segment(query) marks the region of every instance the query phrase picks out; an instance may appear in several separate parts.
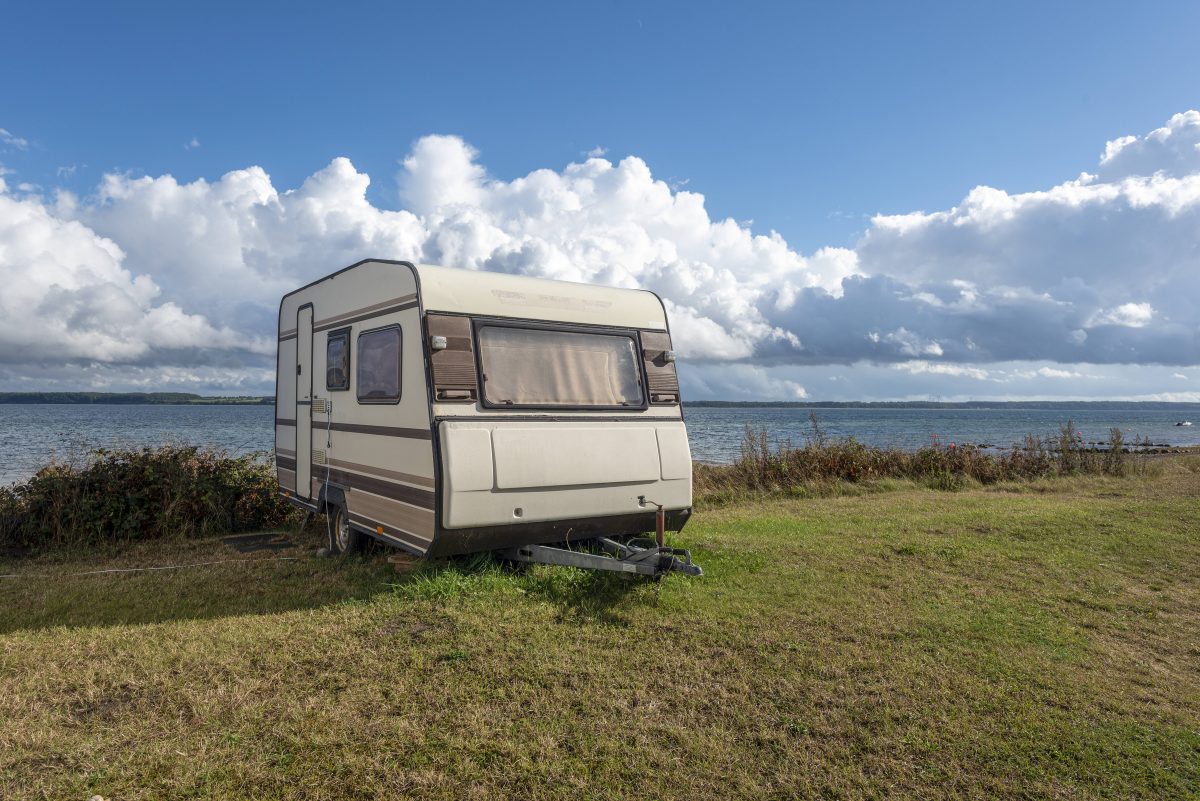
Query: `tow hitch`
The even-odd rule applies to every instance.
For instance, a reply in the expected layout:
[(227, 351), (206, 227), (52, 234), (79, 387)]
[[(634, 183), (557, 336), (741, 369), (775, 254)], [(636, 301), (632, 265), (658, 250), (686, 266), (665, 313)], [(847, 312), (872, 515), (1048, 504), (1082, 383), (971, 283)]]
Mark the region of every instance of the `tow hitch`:
[(502, 558), (514, 561), (577, 567), (658, 577), (674, 571), (693, 576), (703, 576), (702, 568), (693, 562), (689, 550), (660, 545), (648, 538), (634, 538), (625, 543), (601, 536), (595, 540), (602, 553), (572, 550), (562, 547), (542, 545), (527, 545), (498, 552)]
[(673, 571), (693, 576), (703, 576), (702, 567), (692, 562), (689, 550), (665, 546), (665, 510), (663, 505), (639, 495), (638, 506), (652, 505), (656, 507), (656, 530), (654, 538), (633, 538), (623, 543), (603, 536), (594, 540), (603, 554), (547, 545), (529, 545), (500, 551), (500, 557), (514, 561), (549, 564), (660, 577)]

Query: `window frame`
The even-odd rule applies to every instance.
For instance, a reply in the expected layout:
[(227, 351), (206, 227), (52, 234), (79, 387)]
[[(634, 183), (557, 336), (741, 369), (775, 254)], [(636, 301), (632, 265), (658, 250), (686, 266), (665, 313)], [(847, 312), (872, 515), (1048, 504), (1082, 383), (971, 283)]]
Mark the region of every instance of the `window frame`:
[[(648, 386), (643, 359), (640, 332), (636, 329), (601, 326), (592, 326), (546, 321), (530, 321), (507, 318), (472, 317), (472, 336), (479, 397), (479, 401), (484, 408), (495, 410), (534, 410), (568, 412), (611, 411), (630, 413), (643, 412), (650, 408)], [(483, 365), (483, 351), (480, 341), (480, 333), (485, 327), (507, 328), (624, 337), (632, 340), (634, 347), (634, 360), (637, 379), (641, 395), (640, 405), (550, 404), (511, 404), (495, 403), (489, 400)]]
[[(361, 331), (357, 335), (355, 342), (355, 351), (359, 352), (361, 348), (361, 341), (364, 336), (390, 330), (396, 330), (398, 335), (397, 386), (397, 395), (383, 398), (376, 397), (370, 398), (364, 398), (361, 393), (362, 387), (355, 372), (355, 394), (357, 402), (362, 405), (398, 405), (403, 397), (403, 351), (404, 339), (402, 326), (398, 323), (391, 324)], [(360, 357), (358, 364), (360, 368), (362, 361)]]
[[(354, 361), (351, 351), (351, 327), (328, 332), (326, 344), (326, 390), (331, 392), (336, 391), (349, 391), (351, 386), (351, 378), (354, 365)], [(340, 338), (344, 340), (346, 352), (346, 372), (344, 385), (329, 385), (329, 343), (336, 338)]]

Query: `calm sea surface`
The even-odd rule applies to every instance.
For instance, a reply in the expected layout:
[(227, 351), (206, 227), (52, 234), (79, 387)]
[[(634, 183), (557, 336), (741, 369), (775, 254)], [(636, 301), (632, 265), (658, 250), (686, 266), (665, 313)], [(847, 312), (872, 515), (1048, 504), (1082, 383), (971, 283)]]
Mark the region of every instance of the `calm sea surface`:
[[(79, 459), (92, 448), (150, 445), (173, 442), (214, 445), (238, 454), (273, 448), (273, 410), (271, 406), (0, 405), (0, 484), (24, 479), (52, 459)], [(817, 409), (818, 420), (828, 437), (852, 436), (864, 443), (912, 448), (926, 444), (937, 434), (942, 443), (969, 443), (1004, 447), (1022, 439), (1025, 434), (1051, 435), (1070, 417), (1087, 441), (1106, 441), (1110, 427), (1120, 427), (1129, 442), (1136, 437), (1171, 445), (1200, 445), (1200, 411), (1158, 410), (1113, 411), (1073, 410), (973, 410)], [(808, 409), (728, 409), (691, 407), (685, 411), (694, 459), (705, 461), (727, 461), (736, 457), (746, 425), (765, 428), (773, 440), (801, 444), (811, 432)], [(1193, 419), (1195, 427), (1175, 427), (1175, 421)]]

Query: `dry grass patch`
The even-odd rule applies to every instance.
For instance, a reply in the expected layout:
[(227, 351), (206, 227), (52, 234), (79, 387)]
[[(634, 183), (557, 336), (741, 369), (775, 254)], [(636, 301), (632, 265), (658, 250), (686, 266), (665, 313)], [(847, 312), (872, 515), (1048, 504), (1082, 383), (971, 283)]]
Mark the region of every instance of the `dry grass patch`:
[[(0, 585), (0, 798), (159, 798), (569, 798), (1184, 797), (1200, 793), (1200, 542), (1200, 473), (1167, 462), (1157, 478), (1077, 478), (1045, 491), (978, 489), (949, 493), (899, 485), (882, 492), (803, 499), (776, 498), (701, 512), (682, 538), (706, 569), (706, 577), (642, 584), (573, 570), (538, 567), (519, 574), (483, 559), (423, 565), (401, 577), (378, 554), (350, 561), (255, 562), (145, 578), (122, 576), (80, 585), (67, 561), (6, 563), (1, 570), (51, 575)], [(173, 544), (156, 555), (163, 560), (217, 551), (210, 542)]]

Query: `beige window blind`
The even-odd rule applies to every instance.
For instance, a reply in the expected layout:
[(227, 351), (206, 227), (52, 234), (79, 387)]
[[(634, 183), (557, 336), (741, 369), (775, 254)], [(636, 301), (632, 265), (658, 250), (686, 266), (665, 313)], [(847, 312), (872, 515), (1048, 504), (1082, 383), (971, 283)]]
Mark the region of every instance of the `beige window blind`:
[(484, 325), (479, 331), (480, 358), (484, 381), (484, 399), (492, 405), (604, 407), (640, 407), (644, 397), (637, 362), (637, 347), (633, 337), (616, 334), (600, 334)]

